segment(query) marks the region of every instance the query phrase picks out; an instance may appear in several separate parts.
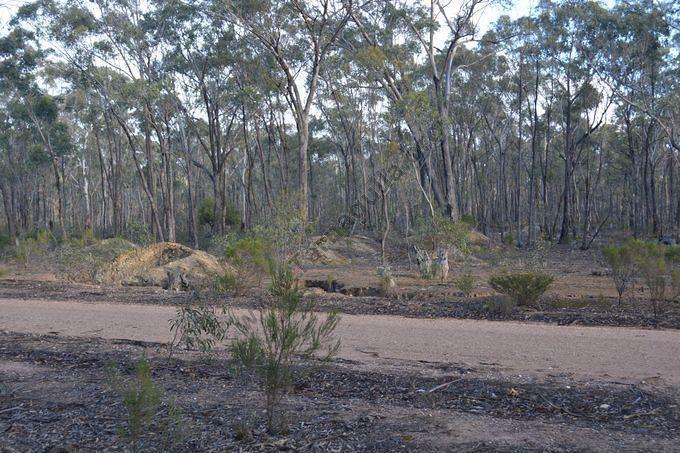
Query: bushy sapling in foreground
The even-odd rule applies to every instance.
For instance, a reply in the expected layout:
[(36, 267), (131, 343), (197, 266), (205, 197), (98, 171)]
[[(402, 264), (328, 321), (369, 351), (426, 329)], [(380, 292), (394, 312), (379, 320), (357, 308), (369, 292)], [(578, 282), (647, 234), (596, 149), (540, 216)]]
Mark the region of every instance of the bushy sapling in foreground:
[(335, 312), (322, 316), (315, 312), (314, 300), (303, 299), (297, 279), (288, 263), (279, 263), (273, 262), (270, 266), (271, 281), (270, 297), (266, 305), (257, 314), (240, 316), (232, 315), (230, 321), (237, 335), (230, 348), (234, 359), (245, 367), (251, 369), (261, 379), (265, 396), (267, 425), (270, 432), (279, 432), (283, 426), (279, 411), (281, 401), (294, 378), (294, 366), (297, 358), (303, 360), (321, 351), (327, 359), (338, 351), (339, 341), (332, 336), (340, 318)]

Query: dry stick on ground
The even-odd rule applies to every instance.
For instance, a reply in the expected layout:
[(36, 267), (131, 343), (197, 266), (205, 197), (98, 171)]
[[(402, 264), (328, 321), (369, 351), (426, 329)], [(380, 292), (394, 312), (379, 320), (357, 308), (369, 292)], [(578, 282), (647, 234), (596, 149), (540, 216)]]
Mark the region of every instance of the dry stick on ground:
[(430, 394), (436, 391), (444, 388), (447, 387), (452, 384), (460, 381), (464, 379), (460, 378), (452, 381), (447, 382), (443, 384), (438, 385), (432, 388), (425, 393)]
[(553, 403), (543, 395), (541, 393), (537, 393), (541, 398), (551, 406), (554, 408), (574, 417), (594, 418), (593, 416), (589, 415), (583, 413), (579, 414), (574, 413), (565, 408), (561, 406), (556, 405)]

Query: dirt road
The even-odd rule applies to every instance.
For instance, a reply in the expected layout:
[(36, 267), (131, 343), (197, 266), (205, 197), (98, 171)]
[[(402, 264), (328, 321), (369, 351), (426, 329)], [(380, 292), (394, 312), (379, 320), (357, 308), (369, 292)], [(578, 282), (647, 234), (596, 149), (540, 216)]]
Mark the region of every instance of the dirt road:
[[(503, 372), (521, 374), (565, 374), (577, 379), (635, 382), (650, 380), (659, 384), (680, 386), (680, 332), (622, 328), (557, 326), (541, 324), (445, 319), (420, 319), (385, 316), (343, 315), (337, 334), (342, 338), (341, 358), (377, 365), (416, 363), (420, 361), (464, 364), (474, 367), (493, 367)], [(175, 308), (162, 306), (34, 300), (0, 299), (0, 329), (8, 331), (72, 336), (169, 342), (168, 320), (174, 316)]]

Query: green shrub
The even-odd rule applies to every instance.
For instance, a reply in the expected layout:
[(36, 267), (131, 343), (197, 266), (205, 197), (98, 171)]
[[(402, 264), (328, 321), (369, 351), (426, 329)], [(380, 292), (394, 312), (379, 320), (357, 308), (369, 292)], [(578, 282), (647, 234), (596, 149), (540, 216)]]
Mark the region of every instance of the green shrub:
[(513, 235), (511, 234), (513, 233), (508, 233), (504, 235), (504, 237), (503, 242), (507, 245), (511, 246), (515, 244), (515, 240)]
[(477, 224), (476, 220), (472, 214), (466, 213), (461, 216), (460, 221), (466, 224), (471, 228), (474, 228)]
[(611, 269), (612, 275), (618, 294), (618, 305), (620, 306), (624, 292), (634, 281), (635, 276), (637, 272), (635, 260), (635, 255), (633, 249), (627, 243), (619, 246), (608, 246), (603, 249), (603, 254), (607, 262)]
[(666, 261), (671, 264), (680, 264), (680, 245), (674, 245), (676, 246), (672, 246), (666, 247), (666, 251), (665, 255), (666, 257)]
[(0, 252), (14, 245), (9, 235), (4, 233), (0, 233)]
[(28, 234), (14, 249), (14, 257), (16, 261), (24, 265), (36, 265), (43, 264), (48, 254), (50, 246), (50, 232), (43, 230)]
[(231, 203), (227, 203), (224, 208), (224, 219), (225, 225), (230, 226), (240, 226), (241, 222), (241, 213), (237, 206)]
[(191, 304), (178, 307), (175, 318), (169, 321), (171, 332), (174, 332), (173, 338), (169, 345), (169, 356), (172, 356), (174, 349), (178, 346), (182, 345), (189, 350), (198, 350), (204, 353), (210, 352), (216, 344), (224, 340), (228, 329), (228, 323), (222, 322), (218, 317), (215, 306), (206, 304), (204, 300), (198, 293), (194, 293), (194, 298)]
[(198, 207), (198, 223), (201, 225), (208, 225), (212, 226), (215, 221), (214, 211), (215, 207), (215, 200), (213, 197), (207, 196), (200, 203)]
[(215, 277), (213, 283), (213, 290), (217, 295), (224, 294), (234, 294), (239, 293), (240, 287), (238, 279), (234, 273), (227, 271), (223, 274)]
[(490, 278), (489, 283), (492, 288), (498, 292), (509, 296), (520, 306), (534, 305), (553, 282), (553, 277), (539, 272), (527, 272), (523, 273), (513, 273), (501, 275), (497, 275)]
[(673, 298), (676, 299), (680, 298), (680, 269), (676, 269), (671, 271), (671, 285), (673, 292)]
[(144, 246), (152, 244), (154, 241), (154, 239), (151, 227), (149, 224), (141, 222), (130, 222), (126, 227), (126, 237), (132, 242), (136, 244)]
[(470, 253), (469, 246), (469, 239), (470, 225), (462, 221), (454, 221), (449, 218), (442, 216), (435, 216), (434, 218), (420, 221), (416, 224), (415, 231), (419, 244), (426, 250), (447, 250), (452, 247), (461, 253), (466, 255)]
[(656, 320), (658, 313), (658, 304), (665, 299), (667, 266), (666, 261), (666, 246), (654, 242), (632, 241), (630, 243), (635, 251), (635, 263), (641, 274), (649, 292), (653, 306), (654, 316)]
[(163, 394), (163, 389), (153, 382), (150, 364), (146, 356), (142, 356), (134, 366), (134, 377), (125, 381), (115, 367), (110, 368), (110, 380), (113, 388), (120, 396), (127, 415), (127, 427), (121, 434), (130, 441), (133, 452), (139, 451), (139, 442), (142, 436), (149, 432), (152, 423), (158, 412)]
[[(199, 225), (207, 225), (214, 226), (215, 220), (215, 199), (211, 196), (206, 196), (200, 203), (198, 207), (198, 221)], [(226, 202), (223, 211), (225, 225), (230, 226), (238, 226), (241, 222), (241, 215), (239, 209), (233, 203)]]
[(469, 297), (472, 291), (474, 284), (474, 279), (470, 273), (465, 273), (460, 276), (455, 282), (456, 287), (461, 291), (462, 291), (465, 297)]
[(269, 269), (272, 281), (269, 303), (259, 311), (258, 316), (230, 316), (230, 324), (236, 329), (237, 335), (230, 347), (233, 358), (243, 366), (254, 371), (262, 381), (266, 403), (267, 425), (270, 432), (277, 432), (281, 426), (281, 419), (278, 415), (279, 404), (286, 390), (294, 380), (294, 360), (308, 358), (313, 354), (325, 348), (326, 358), (334, 355), (339, 347), (339, 341), (334, 340), (333, 333), (339, 320), (337, 313), (330, 313), (322, 319), (315, 309), (313, 298), (303, 299), (297, 280), (288, 264), (272, 264)]
[(178, 444), (182, 442), (188, 432), (188, 424), (181, 411), (173, 401), (163, 403), (164, 390), (153, 381), (151, 366), (144, 353), (134, 365), (133, 375), (129, 378), (124, 378), (114, 364), (109, 365), (109, 378), (112, 389), (122, 400), (122, 404), (126, 412), (126, 426), (121, 432), (121, 436), (129, 441), (133, 452), (147, 449), (141, 447), (141, 441), (144, 436), (154, 436), (154, 445), (161, 447), (159, 451), (176, 451)]

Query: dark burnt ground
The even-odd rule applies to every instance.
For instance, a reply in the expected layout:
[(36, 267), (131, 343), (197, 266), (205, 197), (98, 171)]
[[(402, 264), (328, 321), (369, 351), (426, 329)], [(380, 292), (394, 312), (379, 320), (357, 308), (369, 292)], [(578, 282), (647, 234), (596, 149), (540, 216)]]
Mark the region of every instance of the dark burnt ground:
[[(603, 442), (621, 441), (620, 448), (653, 449), (675, 444), (680, 436), (680, 408), (677, 390), (645, 389), (632, 385), (519, 378), (511, 382), (477, 375), (472, 370), (450, 367), (435, 373), (378, 372), (362, 370), (354, 363), (338, 361), (302, 370), (285, 402), (289, 432), (276, 436), (265, 434), (262, 423), (262, 398), (255, 381), (240, 373), (223, 357), (208, 358), (185, 352), (170, 360), (161, 345), (151, 344), (4, 333), (0, 335), (0, 444), (11, 451), (44, 451), (50, 448), (112, 450), (126, 449), (119, 433), (126, 423), (119, 397), (109, 388), (107, 368), (111, 362), (129, 374), (134, 359), (146, 351), (151, 359), (155, 381), (165, 389), (166, 401), (173, 399), (182, 411), (182, 426), (188, 428), (174, 448), (183, 451), (229, 450), (380, 451), (438, 449), (444, 441), (447, 448), (458, 450), (491, 450), (510, 451), (556, 449), (540, 432), (587, 432)], [(488, 438), (472, 442), (464, 435), (442, 440), (447, 432), (446, 424), (472, 429), (481, 420), (489, 426)], [(162, 416), (142, 442), (142, 450), (170, 450)], [(598, 447), (574, 433), (571, 446), (559, 446), (567, 450)], [(517, 434), (516, 439), (496, 438), (493, 430), (508, 427)], [(241, 425), (247, 426), (248, 439), (238, 440)]]
[[(639, 300), (625, 303), (619, 308), (614, 300), (598, 298), (567, 299), (547, 298), (536, 308), (509, 307), (501, 296), (473, 298), (432, 296), (401, 294), (389, 297), (349, 296), (333, 293), (326, 293), (316, 297), (319, 311), (335, 310), (346, 314), (393, 315), (422, 318), (448, 318), (542, 322), (562, 325), (617, 326), (680, 329), (680, 302), (667, 302), (659, 306), (661, 311), (656, 321), (650, 303)], [(18, 279), (2, 279), (0, 283), (0, 298), (92, 301), (100, 302), (170, 305), (186, 304), (192, 302), (192, 293), (167, 291), (153, 287), (108, 287), (58, 281), (38, 281)], [(209, 296), (209, 300), (230, 306), (251, 308), (258, 307), (262, 300), (261, 293), (248, 297)]]

